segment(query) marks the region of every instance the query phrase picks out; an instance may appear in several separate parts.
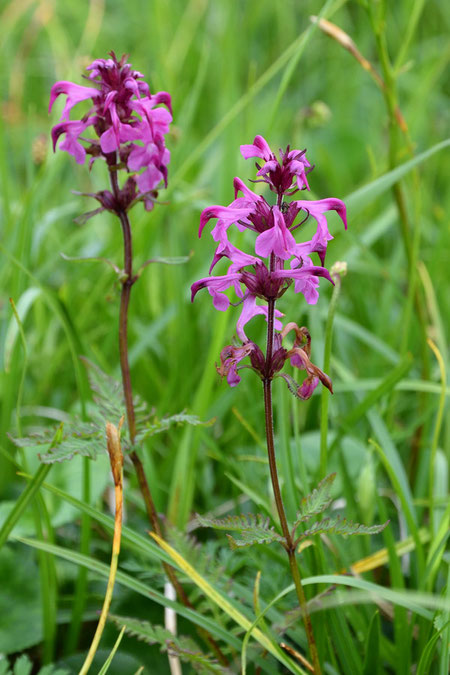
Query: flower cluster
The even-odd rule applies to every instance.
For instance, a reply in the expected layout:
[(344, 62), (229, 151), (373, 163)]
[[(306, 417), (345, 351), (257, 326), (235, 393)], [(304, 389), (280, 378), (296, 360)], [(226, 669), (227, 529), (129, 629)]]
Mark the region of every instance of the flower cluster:
[[(294, 356), (282, 348), (279, 336), (275, 336), (277, 350), (283, 349), (284, 356), (279, 367), (274, 370), (275, 349), (270, 364), (257, 365), (255, 360), (260, 359), (259, 348), (248, 340), (243, 327), (256, 315), (268, 316), (268, 306), (282, 296), (293, 282), (295, 292), (302, 293), (309, 304), (315, 304), (318, 299), (319, 276), (334, 282), (324, 265), (328, 242), (333, 238), (329, 231), (325, 213), (331, 210), (336, 211), (347, 228), (346, 209), (342, 200), (332, 198), (317, 200), (285, 200), (300, 191), (309, 189), (307, 176), (313, 168), (307, 159), (304, 151), (286, 149), (281, 151), (278, 159), (262, 136), (256, 136), (252, 144), (240, 146), (244, 159), (255, 157), (263, 159), (262, 166), (257, 163), (257, 182), (265, 182), (277, 196), (276, 204), (270, 205), (263, 196), (257, 194), (247, 187), (240, 178), (234, 178), (235, 200), (228, 206), (213, 205), (201, 213), (199, 236), (210, 219), (218, 218), (212, 234), (217, 246), (210, 269), (210, 274), (220, 259), (227, 258), (231, 263), (225, 275), (204, 277), (192, 285), (192, 301), (200, 289), (207, 288), (212, 297), (215, 308), (223, 312), (231, 305), (226, 290), (233, 288), (243, 309), (237, 322), (237, 334), (244, 347), (226, 347), (222, 352), (219, 372), (226, 375), (231, 387), (238, 383), (237, 363), (246, 356), (250, 356), (252, 367), (264, 377), (273, 377), (288, 357), (292, 364), (308, 372), (307, 385), (298, 393), (302, 398), (314, 388), (323, 374), (312, 371), (308, 349)], [(254, 254), (243, 252), (228, 240), (228, 230), (233, 225), (241, 232), (249, 230), (255, 233)], [(312, 218), (316, 222), (316, 231), (309, 241), (298, 243), (292, 234)], [(274, 318), (275, 329), (281, 332), (280, 312), (275, 309)], [(321, 265), (315, 265), (310, 257), (314, 253), (318, 254)], [(261, 305), (256, 299), (264, 300)]]
[[(221, 364), (217, 369), (221, 377), (226, 376), (228, 384), (232, 387), (238, 385), (241, 379), (237, 370), (246, 367), (252, 369), (263, 379), (272, 379), (276, 376), (282, 377), (286, 382), (291, 392), (299, 398), (304, 400), (309, 399), (320, 380), (332, 393), (332, 384), (329, 377), (310, 361), (311, 337), (308, 330), (304, 327), (299, 328), (295, 323), (289, 322), (281, 332), (274, 335), (273, 352), (271, 359), (267, 362), (260, 348), (251, 341), (245, 342), (242, 346), (228, 345), (222, 349), (220, 356)], [(287, 360), (297, 369), (306, 371), (306, 376), (300, 387), (291, 376), (285, 373), (278, 374)], [(296, 332), (293, 346), (289, 350), (282, 346), (283, 339), (292, 331)], [(251, 366), (237, 366), (246, 356), (250, 356)]]
[[(51, 129), (54, 150), (60, 137), (65, 136), (59, 147), (72, 155), (78, 163), (83, 164), (87, 154), (91, 156), (90, 165), (97, 158), (104, 158), (110, 167), (123, 168), (131, 174), (121, 195), (122, 207), (126, 209), (135, 199), (144, 199), (147, 210), (152, 209), (157, 186), (163, 181), (167, 186), (167, 166), (170, 160), (170, 154), (165, 145), (164, 137), (172, 120), (170, 94), (161, 91), (151, 96), (148, 84), (141, 79), (145, 76), (131, 68), (124, 55), (119, 62), (112, 51), (109, 59), (96, 59), (87, 69), (90, 86), (83, 86), (67, 81), (59, 81), (52, 86), (49, 107), (50, 112), (56, 99), (62, 94), (67, 97), (60, 122)], [(91, 98), (92, 106), (80, 120), (70, 120), (70, 112), (75, 105)], [(96, 196), (105, 208), (111, 208), (112, 194), (107, 194)], [(85, 135), (91, 126), (97, 138), (89, 138)], [(167, 109), (159, 107), (162, 103)]]

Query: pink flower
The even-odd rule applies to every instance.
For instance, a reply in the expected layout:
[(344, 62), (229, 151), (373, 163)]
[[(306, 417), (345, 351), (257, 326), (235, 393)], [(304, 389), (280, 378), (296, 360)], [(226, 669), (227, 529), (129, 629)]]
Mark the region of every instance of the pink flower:
[[(67, 96), (61, 119), (63, 121), (52, 129), (54, 149), (60, 136), (66, 136), (59, 148), (72, 154), (78, 163), (84, 163), (86, 154), (92, 155), (91, 162), (102, 156), (111, 165), (122, 164), (129, 173), (143, 171), (134, 179), (141, 191), (147, 209), (153, 208), (153, 200), (144, 194), (155, 190), (162, 181), (167, 185), (167, 167), (171, 156), (165, 145), (165, 138), (172, 120), (170, 94), (161, 91), (151, 96), (147, 82), (142, 81), (143, 75), (131, 68), (123, 56), (119, 62), (112, 51), (111, 58), (95, 60), (88, 68), (90, 86), (83, 86), (66, 81), (56, 82), (51, 89), (49, 112), (60, 95)], [(92, 99), (92, 109), (80, 120), (70, 120), (71, 111), (79, 102)], [(94, 138), (88, 139), (83, 136), (88, 127), (92, 127)], [(158, 107), (163, 104), (167, 109)]]
[[(308, 305), (318, 303), (319, 278), (323, 277), (334, 283), (324, 264), (327, 244), (333, 238), (328, 229), (325, 212), (335, 209), (347, 229), (345, 204), (340, 200), (333, 198), (315, 201), (296, 200), (289, 202), (284, 200), (299, 189), (309, 189), (306, 175), (312, 168), (303, 151), (286, 149), (277, 159), (262, 136), (256, 136), (253, 144), (240, 146), (244, 158), (257, 157), (264, 159), (264, 167), (257, 166), (259, 175), (277, 194), (277, 203), (271, 206), (265, 198), (249, 189), (240, 178), (234, 178), (235, 200), (228, 206), (214, 205), (203, 210), (200, 219), (199, 237), (210, 219), (218, 219), (211, 235), (217, 243), (209, 274), (224, 258), (230, 262), (225, 275), (204, 277), (192, 285), (192, 301), (201, 288), (207, 288), (213, 299), (214, 307), (220, 311), (226, 311), (231, 304), (228, 292), (233, 289), (242, 308), (236, 326), (237, 334), (244, 345), (250, 344), (244, 329), (246, 325), (254, 317), (262, 315), (267, 321), (269, 303), (275, 304), (293, 283), (294, 291), (303, 294)], [(307, 377), (301, 386), (295, 385), (295, 393), (302, 398), (309, 398), (319, 381), (331, 388), (330, 379), (309, 362), (309, 351), (296, 342), (289, 355), (280, 343), (278, 350), (272, 354), (272, 364), (257, 365), (253, 349), (253, 367), (264, 377), (273, 377), (288, 357), (295, 367), (307, 370)], [(254, 233), (254, 253), (243, 252), (229, 241), (229, 230), (234, 227), (240, 232), (247, 230)], [(297, 244), (294, 234), (311, 216), (316, 222), (317, 228), (311, 240)], [(239, 380), (236, 369), (237, 359), (233, 356), (228, 372), (234, 386)], [(280, 310), (274, 309), (274, 330), (282, 330)], [(315, 265), (311, 259), (313, 253), (318, 253), (322, 266)], [(240, 361), (244, 352), (238, 352)]]
[(257, 174), (264, 182), (268, 183), (273, 191), (279, 194), (283, 194), (292, 188), (294, 192), (298, 190), (309, 189), (309, 185), (306, 176), (313, 168), (305, 156), (305, 150), (290, 150), (289, 145), (284, 153), (280, 148), (280, 159), (279, 161), (263, 137), (259, 135), (255, 137), (253, 144), (240, 146), (242, 156), (246, 159), (253, 157), (262, 158), (265, 163), (263, 167), (256, 164), (258, 170)]

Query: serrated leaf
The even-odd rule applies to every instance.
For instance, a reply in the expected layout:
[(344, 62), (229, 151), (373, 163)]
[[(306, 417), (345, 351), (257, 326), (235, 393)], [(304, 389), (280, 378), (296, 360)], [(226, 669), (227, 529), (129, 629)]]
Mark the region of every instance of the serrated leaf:
[(241, 539), (235, 539), (227, 534), (231, 549), (246, 547), (256, 544), (269, 544), (275, 541), (285, 543), (285, 538), (275, 531), (274, 527), (270, 525), (270, 519), (262, 514), (252, 514), (229, 516), (223, 519), (214, 519), (197, 515), (197, 519), (200, 524), (205, 527), (211, 527), (215, 529), (239, 532)]
[(185, 425), (198, 426), (208, 426), (213, 424), (214, 420), (210, 420), (205, 422), (201, 421), (196, 415), (187, 414), (182, 412), (171, 416), (167, 416), (160, 419), (156, 418), (153, 418), (152, 422), (146, 422), (145, 428), (141, 428), (136, 437), (136, 442), (140, 442), (146, 438), (165, 431), (174, 426), (181, 426)]
[(148, 622), (128, 617), (122, 617), (115, 615), (109, 615), (108, 619), (115, 623), (119, 628), (125, 627), (125, 632), (130, 636), (134, 637), (150, 645), (159, 644), (162, 651), (177, 655), (183, 661), (190, 664), (197, 672), (205, 672), (222, 673), (226, 672), (216, 661), (209, 656), (202, 653), (195, 642), (191, 638), (182, 636), (174, 635), (167, 629), (158, 625), (153, 625)]
[[(96, 407), (91, 413), (92, 422), (86, 423), (75, 417), (65, 423), (60, 442), (47, 453), (39, 456), (42, 463), (51, 463), (69, 460), (76, 454), (94, 459), (98, 453), (105, 451), (105, 423), (112, 420), (117, 423), (125, 413), (125, 405), (122, 384), (103, 372), (100, 368), (85, 358), (81, 357), (88, 370), (88, 376)], [(203, 422), (196, 416), (184, 412), (159, 419), (150, 415), (147, 404), (138, 396), (134, 396), (133, 401), (135, 414), (136, 432), (135, 445), (140, 443), (149, 436), (166, 431), (173, 426), (191, 425), (195, 426), (199, 425), (206, 426), (212, 424), (214, 420)], [(37, 429), (26, 437), (20, 438), (10, 438), (17, 447), (27, 447), (51, 443), (55, 432), (55, 427), (43, 427)], [(128, 435), (124, 434), (122, 440), (122, 448), (125, 453), (130, 451), (132, 447)], [(127, 424), (125, 419), (125, 429), (127, 429)]]
[(105, 373), (97, 366), (84, 357), (80, 357), (87, 369), (89, 381), (95, 403), (97, 404), (100, 415), (103, 421), (111, 421), (116, 422), (125, 414), (125, 408), (122, 384)]
[(301, 502), (300, 507), (296, 515), (296, 520), (294, 524), (294, 528), (298, 526), (300, 522), (303, 522), (308, 520), (314, 515), (321, 513), (330, 505), (331, 501), (330, 492), (337, 473), (332, 473), (321, 481), (312, 493), (303, 498)]
[[(31, 661), (27, 655), (23, 654), (15, 661), (12, 671), (6, 661), (0, 662), (0, 675), (30, 675), (33, 665)], [(37, 675), (70, 675), (68, 670), (57, 668), (51, 664), (42, 667), (37, 673)]]
[[(127, 430), (126, 409), (122, 383), (116, 380), (102, 371), (98, 366), (94, 364), (84, 357), (80, 357), (87, 368), (90, 386), (93, 393), (93, 398), (98, 409), (98, 413), (93, 420), (102, 426), (108, 421), (116, 421), (120, 420), (122, 416), (125, 416), (124, 426)], [(136, 440), (142, 440), (142, 434), (146, 429), (149, 423), (150, 413), (146, 402), (141, 399), (137, 394), (133, 398), (133, 403), (135, 416), (136, 436)], [(126, 435), (122, 442), (122, 448), (124, 452), (128, 451), (131, 446)]]
[[(49, 452), (39, 455), (40, 460), (44, 463), (49, 463), (60, 462), (71, 458), (77, 454), (95, 459), (98, 453), (104, 452), (106, 448), (104, 429), (95, 424), (83, 422), (76, 417), (74, 420), (63, 424), (59, 442), (52, 447)], [(17, 438), (10, 436), (13, 443), (18, 447), (26, 448), (38, 445), (47, 445), (51, 443), (55, 434), (55, 427), (44, 427), (38, 429), (27, 437)]]
[(349, 521), (345, 518), (338, 515), (334, 518), (328, 518), (315, 523), (298, 537), (297, 542), (309, 536), (325, 533), (331, 533), (345, 535), (368, 534), (376, 534), (380, 532), (388, 525), (389, 521), (380, 525), (367, 526), (362, 524)]

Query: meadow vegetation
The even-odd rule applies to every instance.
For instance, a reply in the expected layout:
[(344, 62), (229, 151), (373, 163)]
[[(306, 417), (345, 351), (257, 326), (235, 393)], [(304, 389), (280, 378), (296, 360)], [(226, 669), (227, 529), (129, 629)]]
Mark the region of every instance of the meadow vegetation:
[[(299, 564), (322, 671), (331, 675), (447, 674), (450, 656), (449, 479), (450, 423), (448, 403), (449, 227), (448, 93), (444, 77), (450, 54), (448, 8), (440, 0), (255, 1), (182, 0), (142, 2), (4, 0), (0, 10), (2, 121), (0, 128), (0, 350), (3, 365), (0, 374), (0, 673), (39, 673), (79, 672), (94, 635), (108, 580), (114, 525), (114, 482), (102, 431), (54, 462), (64, 429), (92, 418), (118, 426), (123, 406), (117, 333), (121, 281), (111, 265), (123, 266), (122, 232), (115, 214), (106, 211), (82, 224), (73, 220), (96, 206), (85, 194), (105, 189), (109, 179), (105, 163), (80, 166), (67, 153), (51, 151), (50, 131), (63, 109), (59, 100), (48, 117), (49, 90), (58, 79), (82, 84), (81, 73), (95, 58), (126, 54), (154, 91), (170, 91), (174, 119), (165, 142), (171, 153), (167, 184), (152, 212), (139, 205), (130, 212), (136, 270), (149, 259), (171, 259), (146, 266), (132, 292), (128, 319), (129, 360), (134, 393), (148, 405), (147, 435), (136, 449), (149, 480), (164, 539), (153, 537), (127, 448), (124, 467), (124, 524), (111, 612), (90, 672), (143, 673), (186, 672), (306, 673), (311, 659), (287, 558), (276, 541), (231, 549), (225, 533), (200, 526), (240, 514), (281, 532), (269, 477), (261, 384), (245, 370), (239, 386), (231, 388), (215, 371), (222, 349), (235, 336), (238, 307), (216, 312), (204, 290), (191, 305), (190, 284), (207, 275), (215, 244), (209, 235), (198, 238), (200, 212), (213, 204), (228, 205), (234, 199), (233, 177), (254, 178), (253, 160), (244, 160), (238, 149), (261, 133), (273, 148), (305, 148), (314, 167), (309, 198), (338, 197), (347, 205), (347, 232), (334, 212), (327, 217), (334, 239), (328, 247), (327, 268), (344, 261), (348, 268), (335, 289), (322, 278), (318, 305), (308, 305), (300, 294), (287, 292), (280, 307), (288, 319), (310, 329), (313, 361), (332, 378), (334, 395), (317, 388), (310, 400), (295, 399), (280, 379), (273, 384), (275, 447), (287, 520), (293, 524), (305, 498), (330, 473), (328, 515), (372, 526), (390, 520), (383, 532), (344, 539), (331, 531), (299, 538)], [(168, 569), (174, 570), (189, 599), (186, 606), (166, 589)], [(260, 316), (247, 325), (250, 339), (264, 346), (266, 325)], [(46, 447), (19, 441), (45, 426)], [(172, 608), (178, 619), (176, 637), (167, 633)], [(94, 402), (89, 375), (102, 405)]]

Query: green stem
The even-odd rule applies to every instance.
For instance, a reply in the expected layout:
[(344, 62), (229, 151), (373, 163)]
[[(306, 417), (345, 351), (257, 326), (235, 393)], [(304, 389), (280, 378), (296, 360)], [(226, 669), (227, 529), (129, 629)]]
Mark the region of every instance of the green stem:
[[(426, 331), (427, 321), (425, 305), (416, 283), (418, 258), (420, 247), (420, 218), (413, 229), (406, 205), (406, 199), (402, 184), (398, 182), (392, 186), (393, 195), (397, 208), (401, 233), (408, 266), (408, 286), (414, 303), (421, 340), (422, 374), (423, 379), (428, 380), (430, 371), (430, 357), (427, 345), (427, 335)], [(399, 110), (396, 78), (398, 73), (392, 66), (387, 45), (385, 31), (385, 20), (386, 4), (381, 5), (381, 15), (375, 16), (372, 4), (369, 0), (367, 7), (369, 18), (374, 33), (385, 86), (382, 89), (388, 114), (389, 124), (389, 162), (391, 170), (398, 165), (398, 158), (400, 127), (397, 115)], [(416, 473), (423, 427), (422, 423), (416, 430), (412, 446), (410, 465), (410, 473), (414, 477)], [(409, 337), (413, 332), (411, 328), (412, 312), (407, 311), (403, 319), (401, 348), (403, 353), (407, 352)], [(392, 393), (389, 406), (391, 423), (393, 418), (396, 394)], [(409, 149), (412, 154), (413, 148), (405, 126), (404, 130)], [(418, 178), (415, 173), (415, 199), (419, 192)], [(423, 393), (419, 402), (419, 409), (423, 409), (425, 403)]]
[[(266, 359), (266, 375), (263, 380), (266, 437), (270, 474), (276, 506), (282, 530), (286, 543), (285, 547), (288, 555), (290, 568), (302, 614), (315, 675), (321, 675), (321, 670), (316, 642), (314, 637), (311, 619), (308, 612), (306, 599), (301, 581), (300, 571), (296, 561), (295, 552), (295, 546), (288, 525), (283, 502), (278, 478), (274, 442), (272, 394), (271, 388), (272, 378), (269, 374), (273, 351), (274, 323), (275, 300), (271, 299), (268, 303), (268, 319)], [(270, 266), (273, 267), (273, 259)]]
[[(341, 277), (339, 273), (333, 276), (335, 284), (329, 306), (325, 332), (325, 344), (324, 349), (323, 370), (327, 375), (330, 371), (331, 349), (332, 345), (333, 327), (334, 318), (341, 287)], [(327, 471), (328, 449), (328, 416), (329, 398), (330, 392), (326, 387), (322, 387), (321, 396), (320, 444), (320, 480), (326, 477)]]

